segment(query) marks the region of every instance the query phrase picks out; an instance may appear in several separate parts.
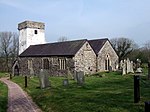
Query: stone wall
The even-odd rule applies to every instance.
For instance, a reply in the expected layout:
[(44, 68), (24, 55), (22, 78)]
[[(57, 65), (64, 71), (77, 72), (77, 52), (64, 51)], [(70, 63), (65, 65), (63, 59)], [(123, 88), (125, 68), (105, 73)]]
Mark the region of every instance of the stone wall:
[[(109, 68), (114, 71), (117, 70), (118, 61), (118, 57), (116, 53), (112, 47), (109, 41), (107, 41), (99, 52), (97, 56), (87, 41), (74, 56), (75, 57), (59, 57), (55, 56), (51, 57), (23, 57), (19, 59), (20, 70), (20, 74), (25, 75), (35, 75), (39, 74), (41, 69), (43, 69), (43, 61), (44, 59), (48, 59), (49, 66), (48, 71), (50, 75), (55, 76), (63, 76), (67, 75), (68, 71), (72, 73), (73, 75), (74, 71), (85, 71), (86, 74), (96, 73), (94, 72), (98, 71), (107, 71), (105, 68), (106, 64), (105, 63), (106, 59), (109, 59), (109, 64), (110, 64)], [(60, 64), (64, 63), (64, 62), (61, 62), (61, 60), (65, 60), (65, 64), (65, 69), (60, 69)], [(32, 60), (32, 66), (29, 67), (28, 64), (29, 66), (28, 60)]]
[(87, 74), (96, 72), (96, 55), (91, 47), (87, 41), (76, 54), (74, 58), (75, 64), (75, 70), (78, 71), (85, 71), (86, 74), (87, 72)]
[[(45, 69), (43, 67), (43, 59), (48, 59), (49, 61), (49, 68), (47, 70), (50, 76), (63, 76), (67, 75), (67, 74), (69, 70), (71, 74), (72, 73), (74, 72), (74, 62), (72, 58), (70, 57), (21, 57), (20, 59), (19, 57), (20, 73), (22, 75), (37, 75), (39, 74), (41, 69)], [(65, 62), (65, 69), (61, 70), (60, 67), (60, 59), (61, 59), (65, 60), (66, 64)], [(29, 59), (31, 63), (31, 59), (32, 61), (32, 66), (31, 64), (29, 68), (29, 64), (28, 60), (29, 62)], [(54, 61), (55, 59), (55, 63)]]
[(114, 71), (118, 68), (116, 68), (118, 63), (118, 57), (116, 53), (112, 47), (109, 41), (107, 41), (99, 52), (98, 54), (97, 63), (97, 67), (98, 71), (106, 71), (105, 68), (105, 62), (108, 58), (109, 60), (110, 66), (113, 71)]

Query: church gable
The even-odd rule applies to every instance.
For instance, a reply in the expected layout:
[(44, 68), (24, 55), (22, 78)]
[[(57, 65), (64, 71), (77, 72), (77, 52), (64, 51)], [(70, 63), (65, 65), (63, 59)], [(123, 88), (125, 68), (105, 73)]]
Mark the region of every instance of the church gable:
[(78, 71), (85, 71), (85, 73), (94, 73), (96, 70), (96, 55), (94, 51), (88, 42), (87, 40), (87, 42), (83, 44), (83, 45), (80, 49), (75, 55), (74, 57), (75, 65), (75, 70)]
[(115, 51), (112, 47), (109, 41), (110, 40), (107, 40), (101, 49), (98, 53), (98, 70), (100, 71), (104, 71), (115, 70), (118, 68), (116, 68), (118, 61), (118, 56)]

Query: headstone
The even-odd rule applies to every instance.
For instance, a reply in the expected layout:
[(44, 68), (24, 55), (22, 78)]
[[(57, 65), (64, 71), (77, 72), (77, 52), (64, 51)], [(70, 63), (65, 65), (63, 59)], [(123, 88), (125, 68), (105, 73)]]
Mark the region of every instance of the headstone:
[(133, 61), (131, 61), (130, 66), (130, 72), (133, 73), (134, 73), (133, 66)]
[(126, 68), (127, 72), (126, 70), (127, 74), (131, 72), (130, 67), (131, 69), (130, 64), (131, 66), (129, 58), (127, 58), (126, 64), (127, 70)]
[(69, 84), (69, 83), (68, 79), (64, 79), (63, 82), (63, 86), (68, 86)]
[(30, 68), (30, 75), (33, 76), (34, 75), (34, 71), (33, 68)]
[(109, 67), (109, 71), (111, 72), (112, 71), (112, 67), (110, 65)]
[(45, 88), (50, 87), (50, 82), (48, 78), (48, 74), (47, 70), (43, 69), (41, 69), (40, 72), (39, 77), (40, 85), (41, 89)]
[(126, 60), (124, 60), (122, 67), (122, 75), (125, 75), (126, 73)]
[(80, 71), (76, 73), (77, 82), (79, 85), (83, 85), (84, 83), (84, 72), (82, 71)]

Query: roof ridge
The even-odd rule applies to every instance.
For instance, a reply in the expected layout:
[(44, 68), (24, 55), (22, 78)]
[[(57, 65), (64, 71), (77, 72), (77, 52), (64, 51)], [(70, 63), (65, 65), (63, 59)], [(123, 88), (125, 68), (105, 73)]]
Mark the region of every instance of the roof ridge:
[(31, 46), (36, 46), (43, 45), (56, 44), (62, 43), (71, 42), (84, 41), (89, 41), (86, 39), (83, 39), (79, 40), (72, 40), (68, 41), (58, 42), (46, 43), (42, 44), (30, 45)]
[(107, 38), (103, 38), (99, 39), (95, 39), (89, 40), (87, 41), (91, 41), (102, 40), (110, 40)]

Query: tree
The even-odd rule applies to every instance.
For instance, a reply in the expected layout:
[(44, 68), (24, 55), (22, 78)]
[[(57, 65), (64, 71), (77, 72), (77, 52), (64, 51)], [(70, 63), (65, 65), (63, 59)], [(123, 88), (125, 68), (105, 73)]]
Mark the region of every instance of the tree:
[(11, 54), (9, 55), (13, 58), (13, 62), (17, 56), (18, 58), (19, 48), (19, 38), (17, 37), (19, 37), (17, 33), (13, 33), (12, 41)]
[(129, 55), (133, 50), (137, 48), (137, 44), (132, 40), (127, 38), (122, 38), (124, 37), (120, 38), (114, 38), (110, 40), (112, 45), (119, 57), (119, 61), (127, 57), (127, 55)]
[(10, 56), (12, 58), (13, 56), (13, 58), (17, 56), (18, 48), (18, 35), (16, 33), (10, 32), (0, 32), (0, 42), (1, 56), (2, 57), (5, 59), (5, 65), (8, 72), (9, 70), (9, 64), (10, 66), (9, 60)]
[(58, 42), (63, 42), (68, 40), (68, 38), (64, 36), (63, 36), (59, 38), (58, 37)]
[(146, 54), (147, 60), (149, 60), (150, 62), (150, 41), (147, 41), (144, 46), (145, 56)]

